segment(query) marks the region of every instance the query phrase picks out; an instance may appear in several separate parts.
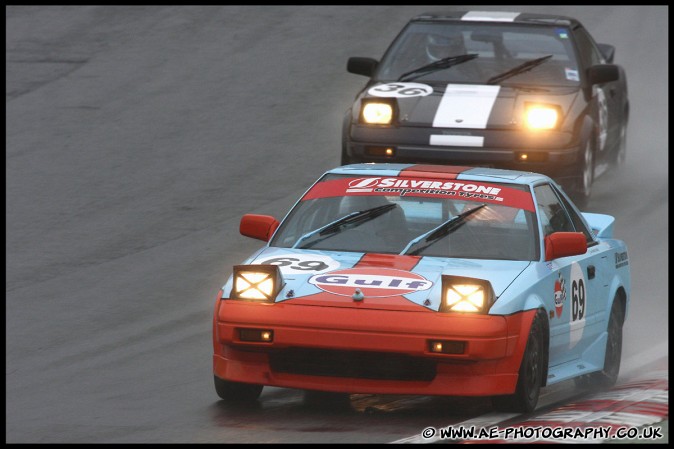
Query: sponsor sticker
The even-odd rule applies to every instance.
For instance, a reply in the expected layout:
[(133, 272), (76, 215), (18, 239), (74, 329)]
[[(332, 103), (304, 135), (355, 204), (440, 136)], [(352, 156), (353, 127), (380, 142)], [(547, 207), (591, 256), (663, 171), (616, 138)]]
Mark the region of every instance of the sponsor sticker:
[(467, 200), (482, 202), (487, 202), (534, 211), (533, 201), (529, 193), (521, 190), (509, 188), (494, 184), (475, 181), (446, 180), (393, 177), (365, 177), (361, 178), (343, 178), (331, 180), (316, 184), (302, 199), (303, 201), (318, 198), (341, 196), (368, 195), (399, 196), (442, 197), (450, 199)]
[(567, 293), (565, 280), (560, 272), (554, 286), (554, 301), (555, 305), (556, 315), (559, 319), (563, 311), (563, 308)]
[(620, 268), (629, 265), (628, 253), (626, 251), (624, 252), (619, 252), (615, 253), (615, 269)]
[(565, 75), (567, 80), (574, 81), (580, 81), (579, 74), (578, 70), (573, 69), (569, 68), (565, 68)]
[(338, 270), (312, 276), (308, 282), (326, 292), (343, 296), (352, 296), (357, 288), (366, 297), (386, 297), (402, 295), (430, 289), (434, 284), (422, 276), (411, 272), (396, 269), (374, 268), (351, 268), (353, 269)]

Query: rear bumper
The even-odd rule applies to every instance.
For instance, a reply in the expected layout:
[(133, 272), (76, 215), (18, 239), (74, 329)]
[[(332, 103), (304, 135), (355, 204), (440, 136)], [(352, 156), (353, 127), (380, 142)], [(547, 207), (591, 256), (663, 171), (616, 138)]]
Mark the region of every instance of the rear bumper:
[[(507, 316), (442, 314), (420, 308), (421, 312), (410, 312), (283, 304), (256, 304), (223, 300), (215, 307), (213, 368), (215, 375), (225, 380), (282, 387), (352, 393), (475, 396), (510, 394), (515, 391), (520, 363), (534, 310)], [(273, 331), (273, 342), (250, 342), (241, 340), (240, 329), (264, 329)], [(430, 341), (459, 342), (459, 354), (441, 354), (431, 352)]]

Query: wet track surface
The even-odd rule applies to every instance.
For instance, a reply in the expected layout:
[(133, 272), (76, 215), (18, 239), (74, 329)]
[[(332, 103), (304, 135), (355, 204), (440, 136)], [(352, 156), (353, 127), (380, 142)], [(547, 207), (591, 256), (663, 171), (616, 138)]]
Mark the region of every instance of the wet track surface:
[[(385, 443), (418, 436), (422, 429), (460, 423), (492, 412), (487, 400), (414, 396), (352, 395), (347, 402), (333, 398), (306, 396), (302, 391), (265, 387), (259, 404), (241, 409), (219, 401), (213, 387), (211, 359), (211, 318), (215, 297), (232, 267), (261, 245), (238, 234), (239, 217), (246, 212), (282, 216), (300, 195), (322, 172), (339, 164), (342, 116), (366, 78), (345, 72), (348, 56), (379, 57), (409, 17), (439, 7), (383, 6), (64, 7), (10, 6), (6, 8), (6, 443)], [(666, 6), (515, 6), (489, 8), (557, 13), (577, 17), (599, 41), (616, 45), (616, 60), (627, 72), (631, 107), (626, 166), (599, 178), (587, 210), (616, 216), (615, 235), (628, 243), (633, 284), (632, 308), (625, 327), (622, 382), (663, 368), (668, 356), (668, 11)], [(538, 409), (585, 398), (566, 383), (547, 390)]]

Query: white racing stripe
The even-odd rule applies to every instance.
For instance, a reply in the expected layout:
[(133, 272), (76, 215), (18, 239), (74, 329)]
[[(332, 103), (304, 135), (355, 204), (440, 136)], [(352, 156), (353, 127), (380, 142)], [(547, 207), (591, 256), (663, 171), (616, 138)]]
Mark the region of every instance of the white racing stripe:
[(436, 112), (433, 123), (433, 127), (444, 128), (458, 128), (485, 129), (494, 104), (501, 87), (497, 85), (478, 85), (448, 84)]
[(461, 20), (471, 21), (484, 21), (507, 22), (513, 22), (520, 13), (516, 12), (509, 12), (487, 11), (471, 11), (462, 16)]
[(430, 135), (430, 145), (447, 146), (481, 147), (483, 146), (484, 142), (484, 137), (480, 136), (470, 136), (448, 135)]

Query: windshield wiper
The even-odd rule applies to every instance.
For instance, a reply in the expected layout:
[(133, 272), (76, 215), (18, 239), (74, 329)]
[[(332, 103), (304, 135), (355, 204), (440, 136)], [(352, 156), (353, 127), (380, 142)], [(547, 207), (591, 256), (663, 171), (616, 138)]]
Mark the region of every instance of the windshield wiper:
[[(483, 203), (480, 205), (455, 216), (441, 224), (435, 228), (411, 240), (399, 255), (411, 254), (409, 255), (415, 255), (430, 246), (441, 238), (447, 235), (460, 227), (464, 222), (466, 218), (487, 205)], [(425, 238), (425, 244), (411, 252), (407, 252), (421, 241)]]
[(486, 84), (495, 84), (499, 83), (504, 80), (519, 74), (523, 73), (532, 69), (553, 57), (553, 55), (548, 55), (543, 57), (531, 60), (523, 63), (505, 72), (498, 75), (494, 76), (487, 80)]
[(431, 73), (439, 70), (446, 69), (459, 64), (469, 61), (478, 57), (478, 54), (463, 54), (461, 55), (457, 55), (441, 59), (437, 61), (423, 66), (403, 74), (398, 79), (398, 81), (410, 81), (428, 73)]
[(360, 211), (356, 211), (348, 214), (323, 226), (309, 232), (299, 238), (292, 248), (300, 248), (300, 243), (317, 234), (324, 237), (311, 242), (303, 248), (314, 245), (314, 244), (342, 231), (343, 228), (348, 225), (356, 226), (373, 219), (398, 206), (394, 203), (388, 204)]

